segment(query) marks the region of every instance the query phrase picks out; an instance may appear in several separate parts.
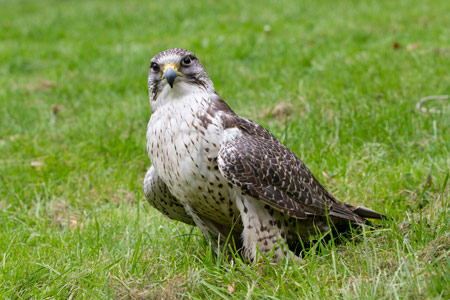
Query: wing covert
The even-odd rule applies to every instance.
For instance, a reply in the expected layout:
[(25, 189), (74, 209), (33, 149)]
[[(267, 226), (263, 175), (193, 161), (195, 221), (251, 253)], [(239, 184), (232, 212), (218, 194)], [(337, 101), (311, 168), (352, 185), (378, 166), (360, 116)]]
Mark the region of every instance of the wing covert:
[(293, 217), (300, 219), (307, 218), (307, 215), (319, 215), (323, 216), (327, 214), (357, 222), (364, 222), (361, 218), (357, 216), (343, 204), (335, 200), (317, 180), (303, 162), (293, 153), (261, 126), (245, 119), (239, 127), (242, 134), (228, 140), (221, 145), (218, 161), (220, 170), (223, 176), (232, 183), (240, 187), (244, 193), (256, 198)]

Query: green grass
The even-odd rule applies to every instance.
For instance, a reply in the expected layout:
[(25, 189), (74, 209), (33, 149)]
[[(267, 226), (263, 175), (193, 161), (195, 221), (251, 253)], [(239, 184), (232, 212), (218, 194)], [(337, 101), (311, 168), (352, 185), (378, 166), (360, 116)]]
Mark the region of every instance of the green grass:
[[(245, 299), (450, 299), (450, 218), (449, 214), (450, 120), (447, 100), (431, 103), (444, 111), (439, 114), (423, 113), (415, 109), (416, 102), (427, 95), (450, 95), (450, 1), (286, 1), (282, 4), (276, 1), (151, 1), (0, 1), (0, 299), (171, 299), (176, 298), (215, 299), (235, 297)], [(171, 47), (183, 47), (194, 51), (205, 66), (219, 93), (236, 112), (261, 123), (303, 159), (320, 180), (338, 199), (382, 211), (392, 217), (381, 229), (361, 233), (361, 243), (315, 245), (300, 265), (257, 266), (247, 265), (238, 260), (230, 263), (215, 255), (197, 229), (165, 219), (144, 200), (141, 182), (149, 163), (145, 148), (145, 132), (150, 110), (146, 85), (149, 60), (154, 54)], [(291, 115), (276, 119), (261, 113), (280, 102), (292, 104)]]

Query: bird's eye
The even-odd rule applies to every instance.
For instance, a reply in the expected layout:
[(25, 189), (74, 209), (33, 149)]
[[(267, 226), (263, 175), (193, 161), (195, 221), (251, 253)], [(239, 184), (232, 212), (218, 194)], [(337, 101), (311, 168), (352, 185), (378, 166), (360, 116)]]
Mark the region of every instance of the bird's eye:
[(187, 56), (182, 59), (182, 64), (185, 66), (189, 66), (192, 62), (192, 60), (190, 56)]
[(157, 73), (160, 71), (160, 67), (159, 64), (158, 64), (154, 62), (151, 63), (151, 68), (152, 72)]

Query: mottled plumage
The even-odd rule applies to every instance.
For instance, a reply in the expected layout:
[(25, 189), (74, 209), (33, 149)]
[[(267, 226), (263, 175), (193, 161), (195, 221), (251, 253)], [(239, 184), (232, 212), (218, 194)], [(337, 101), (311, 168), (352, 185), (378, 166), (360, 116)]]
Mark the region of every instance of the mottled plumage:
[(160, 53), (151, 60), (148, 83), (152, 112), (147, 131), (147, 149), (152, 165), (145, 176), (144, 189), (146, 197), (154, 207), (170, 218), (198, 226), (205, 236), (225, 242), (229, 234), (248, 260), (255, 260), (258, 247), (263, 254), (273, 251), (273, 260), (279, 260), (286, 256), (298, 259), (285, 245), (292, 245), (319, 232), (329, 231), (330, 221), (336, 231), (348, 229), (350, 224), (360, 225), (365, 224), (367, 218), (384, 218), (381, 214), (363, 207), (357, 207), (337, 201), (317, 180), (301, 160), (263, 127), (251, 121), (236, 115), (214, 90), (214, 86), (200, 63), (191, 51), (175, 48)]

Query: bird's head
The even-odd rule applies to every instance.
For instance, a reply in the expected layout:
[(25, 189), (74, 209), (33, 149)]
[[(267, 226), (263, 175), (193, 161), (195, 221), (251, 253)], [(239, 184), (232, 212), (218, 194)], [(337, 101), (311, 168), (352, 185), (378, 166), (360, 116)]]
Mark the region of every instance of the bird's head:
[(193, 53), (187, 50), (178, 48), (174, 48), (162, 52), (156, 55), (151, 59), (148, 80), (149, 95), (151, 103), (158, 100), (163, 95), (175, 95), (182, 96), (187, 93), (203, 92), (207, 92), (214, 89), (213, 85), (206, 72), (201, 64)]

